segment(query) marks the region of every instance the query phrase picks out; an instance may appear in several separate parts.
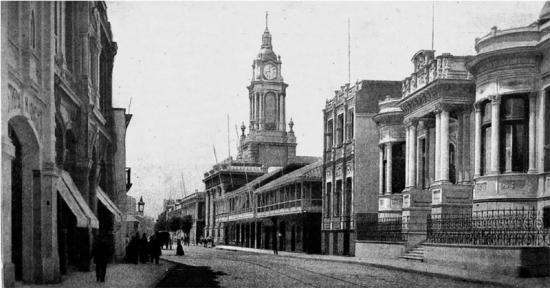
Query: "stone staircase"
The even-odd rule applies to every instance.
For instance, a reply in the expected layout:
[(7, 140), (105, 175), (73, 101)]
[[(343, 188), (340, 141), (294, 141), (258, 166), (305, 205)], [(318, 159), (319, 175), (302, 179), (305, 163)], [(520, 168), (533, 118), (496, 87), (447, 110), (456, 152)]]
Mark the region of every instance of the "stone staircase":
[(400, 258), (413, 261), (418, 261), (423, 262), (424, 260), (424, 249), (422, 245), (417, 245), (419, 246), (414, 247), (406, 252), (402, 255), (401, 254)]

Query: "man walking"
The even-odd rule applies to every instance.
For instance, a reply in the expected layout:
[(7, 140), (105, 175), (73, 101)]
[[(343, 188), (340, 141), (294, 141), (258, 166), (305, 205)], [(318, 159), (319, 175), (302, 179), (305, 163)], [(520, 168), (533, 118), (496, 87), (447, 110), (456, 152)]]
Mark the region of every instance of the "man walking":
[(92, 256), (96, 265), (96, 282), (105, 282), (106, 271), (108, 259), (110, 258), (111, 252), (110, 246), (108, 242), (107, 236), (107, 232), (102, 230), (95, 238), (93, 246)]

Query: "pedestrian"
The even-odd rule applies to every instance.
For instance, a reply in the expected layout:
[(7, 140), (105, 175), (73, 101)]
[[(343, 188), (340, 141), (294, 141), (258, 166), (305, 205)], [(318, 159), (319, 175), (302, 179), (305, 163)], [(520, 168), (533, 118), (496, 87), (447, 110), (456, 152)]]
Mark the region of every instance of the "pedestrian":
[(136, 234), (131, 239), (128, 244), (126, 251), (126, 257), (129, 263), (139, 264), (138, 263), (139, 241), (139, 236), (140, 235)]
[(159, 234), (157, 231), (151, 238), (149, 242), (149, 252), (151, 257), (151, 261), (156, 264), (159, 264), (159, 260), (161, 253), (161, 247), (162, 245), (159, 238)]
[(143, 233), (142, 237), (140, 240), (139, 244), (140, 248), (139, 261), (141, 263), (145, 263), (149, 262), (149, 253), (147, 237), (146, 233)]
[(96, 282), (105, 282), (105, 279), (108, 259), (109, 259), (111, 255), (111, 251), (110, 246), (107, 240), (107, 236), (105, 231), (100, 231), (99, 235), (96, 236), (94, 240), (92, 254), (93, 259), (96, 266)]
[(177, 241), (176, 256), (184, 256), (184, 251), (180, 240), (178, 239)]
[(278, 255), (278, 244), (281, 237), (282, 236), (281, 233), (277, 233), (275, 239), (273, 240), (275, 240), (273, 244), (273, 250), (275, 255)]

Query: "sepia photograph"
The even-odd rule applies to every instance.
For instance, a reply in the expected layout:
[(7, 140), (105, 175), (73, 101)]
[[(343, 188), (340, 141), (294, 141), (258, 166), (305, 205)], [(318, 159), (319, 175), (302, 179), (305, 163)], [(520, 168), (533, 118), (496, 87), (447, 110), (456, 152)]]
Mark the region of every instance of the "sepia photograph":
[(550, 287), (550, 1), (151, 1), (1, 1), (1, 73), (2, 191), (0, 202), (0, 287), (16, 288), (115, 288), (216, 287), (239, 288), (364, 287), (373, 288)]

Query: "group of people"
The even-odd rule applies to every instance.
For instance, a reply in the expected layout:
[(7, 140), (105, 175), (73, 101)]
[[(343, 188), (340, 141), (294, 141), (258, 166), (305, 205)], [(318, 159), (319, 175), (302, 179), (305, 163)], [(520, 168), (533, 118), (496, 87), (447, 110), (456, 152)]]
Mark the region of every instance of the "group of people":
[(212, 247), (214, 246), (213, 239), (209, 236), (208, 236), (205, 238), (201, 236), (198, 242), (198, 245), (203, 245), (205, 247)]
[(131, 239), (127, 245), (126, 250), (126, 261), (135, 264), (152, 262), (159, 265), (159, 260), (161, 253), (161, 244), (156, 233), (150, 237), (149, 241), (145, 232), (140, 239), (138, 232)]

